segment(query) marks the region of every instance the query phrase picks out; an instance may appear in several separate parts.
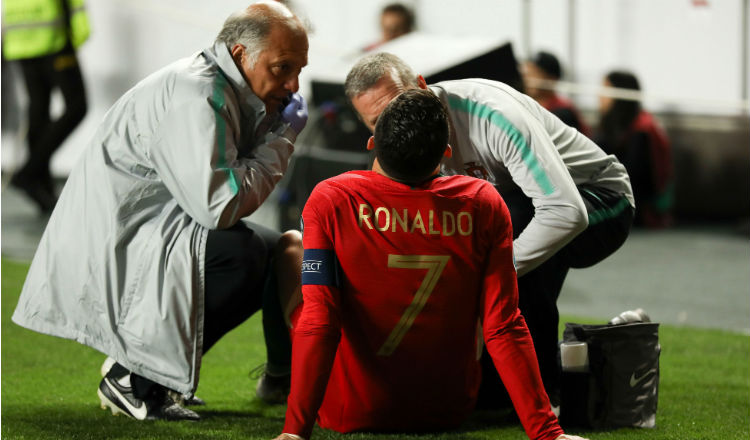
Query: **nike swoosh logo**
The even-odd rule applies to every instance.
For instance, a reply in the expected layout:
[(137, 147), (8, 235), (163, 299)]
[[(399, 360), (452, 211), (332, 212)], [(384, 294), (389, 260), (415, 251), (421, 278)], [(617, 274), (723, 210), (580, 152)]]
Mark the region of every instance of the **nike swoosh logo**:
[(137, 407), (132, 405), (128, 398), (125, 397), (120, 391), (118, 384), (112, 382), (109, 378), (105, 378), (109, 385), (111, 390), (115, 393), (120, 401), (125, 405), (128, 410), (136, 419), (141, 420), (145, 419), (147, 415), (147, 409), (145, 403), (139, 400), (139, 406)]
[(651, 374), (656, 372), (656, 370), (654, 369), (650, 369), (642, 375), (638, 377), (634, 371), (632, 375), (631, 376), (629, 382), (630, 387), (634, 387), (637, 385), (647, 377)]

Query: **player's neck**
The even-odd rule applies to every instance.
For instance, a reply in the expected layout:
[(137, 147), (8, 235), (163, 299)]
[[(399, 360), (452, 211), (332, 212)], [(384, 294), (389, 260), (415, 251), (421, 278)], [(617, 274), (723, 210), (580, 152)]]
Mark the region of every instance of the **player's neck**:
[[(415, 186), (411, 183), (407, 182), (395, 178), (391, 176), (384, 170), (382, 168), (379, 164), (376, 157), (373, 162), (372, 171), (384, 176), (394, 181), (412, 186)], [(432, 174), (426, 179), (424, 181), (430, 180), (440, 174), (440, 165), (438, 165)]]

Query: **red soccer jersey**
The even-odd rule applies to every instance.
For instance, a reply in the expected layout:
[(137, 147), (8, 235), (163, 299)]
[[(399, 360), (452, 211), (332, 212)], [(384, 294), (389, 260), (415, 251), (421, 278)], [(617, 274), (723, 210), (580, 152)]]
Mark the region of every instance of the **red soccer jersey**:
[[(496, 190), (488, 182), (464, 176), (438, 177), (415, 189), (370, 171), (353, 171), (324, 181), (315, 188), (304, 209), (303, 309), (294, 327), (292, 387), (288, 403), (285, 431), (309, 437), (317, 413), (320, 426), (342, 432), (361, 430), (394, 431), (433, 430), (454, 427), (464, 420), (474, 406), (480, 379), (478, 329), (480, 320), (488, 348), (530, 437), (549, 439), (562, 433), (544, 392), (528, 330), (517, 308), (518, 295), (512, 253), (512, 233), (509, 212)], [(333, 263), (331, 257), (310, 258), (315, 251), (334, 255), (340, 266), (337, 284), (331, 280), (309, 284), (305, 273)]]

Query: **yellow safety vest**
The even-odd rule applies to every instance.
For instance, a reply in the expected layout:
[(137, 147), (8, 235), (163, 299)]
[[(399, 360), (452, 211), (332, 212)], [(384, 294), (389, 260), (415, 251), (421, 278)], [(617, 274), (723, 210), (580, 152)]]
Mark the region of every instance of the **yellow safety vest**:
[(63, 49), (69, 39), (64, 21), (64, 12), (61, 2), (67, 1), (70, 12), (70, 36), (73, 47), (77, 48), (88, 38), (90, 30), (88, 17), (84, 8), (84, 0), (2, 0), (2, 44), (4, 57), (9, 60), (32, 58), (55, 53)]

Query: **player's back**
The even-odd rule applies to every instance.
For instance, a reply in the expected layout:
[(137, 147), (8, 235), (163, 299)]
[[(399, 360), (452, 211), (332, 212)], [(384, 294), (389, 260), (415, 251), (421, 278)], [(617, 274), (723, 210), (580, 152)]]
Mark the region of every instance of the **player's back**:
[(323, 217), (341, 267), (341, 302), (342, 336), (325, 398), (319, 413), (321, 426), (341, 431), (377, 428), (400, 430), (425, 429), (455, 426), (471, 411), (479, 384), (478, 337), (482, 280), (489, 248), (508, 225), (507, 210), (493, 187), (484, 181), (464, 176), (439, 177), (417, 188), (411, 188), (375, 173), (363, 171), (346, 173), (321, 183), (314, 192), (314, 208)]

